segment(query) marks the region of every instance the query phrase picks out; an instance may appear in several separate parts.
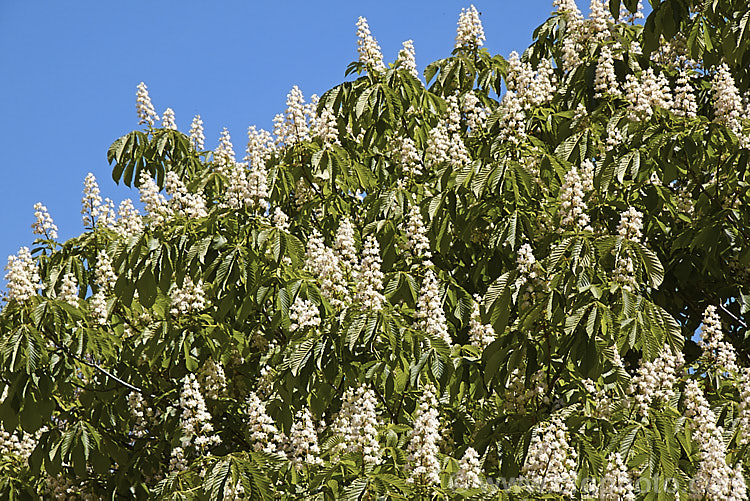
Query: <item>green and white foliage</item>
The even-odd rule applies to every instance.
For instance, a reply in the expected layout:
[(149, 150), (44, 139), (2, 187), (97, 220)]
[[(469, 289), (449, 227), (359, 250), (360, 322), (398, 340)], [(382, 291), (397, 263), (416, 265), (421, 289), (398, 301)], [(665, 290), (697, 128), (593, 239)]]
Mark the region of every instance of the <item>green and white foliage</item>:
[[(747, 499), (750, 429), (750, 348), (747, 325), (750, 273), (748, 10), (746, 2), (659, 1), (642, 25), (636, 0), (592, 1), (590, 18), (584, 18), (573, 0), (556, 0), (552, 17), (536, 30), (531, 48), (505, 57), (487, 53), (479, 12), (472, 6), (461, 11), (453, 53), (415, 75), (415, 46), (409, 41), (393, 64), (387, 64), (365, 18), (357, 21), (359, 58), (346, 70), (351, 79), (308, 101), (294, 86), (271, 134), (250, 126), (243, 162), (225, 129), (215, 150), (206, 150), (202, 121), (196, 116), (187, 135), (175, 129), (172, 109), (158, 117), (143, 83), (137, 87), (137, 113), (143, 127), (116, 140), (107, 151), (114, 181), (138, 188), (142, 207), (101, 199), (94, 175), (86, 177), (82, 211), (86, 230), (81, 236), (58, 243), (54, 222), (41, 203), (35, 206), (34, 245), (9, 258), (0, 328), (0, 490), (3, 498), (334, 499)], [(700, 343), (692, 338), (702, 324)]]

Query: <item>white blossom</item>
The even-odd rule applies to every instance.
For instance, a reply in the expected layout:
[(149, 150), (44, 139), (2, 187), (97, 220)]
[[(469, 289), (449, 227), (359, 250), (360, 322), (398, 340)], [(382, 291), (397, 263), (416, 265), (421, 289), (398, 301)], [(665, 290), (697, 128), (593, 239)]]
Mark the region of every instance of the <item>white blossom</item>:
[(196, 151), (203, 151), (205, 146), (205, 137), (203, 125), (203, 122), (200, 115), (196, 115), (193, 119), (191, 123), (190, 132), (189, 130), (190, 142), (191, 144)]
[(271, 417), (267, 414), (265, 405), (255, 393), (251, 392), (247, 400), (246, 413), (248, 416), (248, 426), (251, 442), (254, 450), (270, 453), (276, 452), (279, 448), (280, 443), (283, 442), (283, 437), (277, 429)]
[(114, 231), (123, 237), (130, 237), (140, 234), (144, 228), (143, 222), (138, 210), (135, 208), (131, 199), (125, 199), (120, 204), (117, 213), (118, 218), (114, 225)]
[(585, 213), (587, 206), (583, 199), (585, 195), (583, 187), (583, 182), (576, 166), (572, 166), (570, 170), (565, 175), (563, 184), (560, 190), (560, 223), (562, 227), (570, 228), (571, 227), (582, 230), (591, 230), (589, 223), (589, 216)]
[(108, 255), (105, 250), (100, 250), (97, 255), (95, 271), (95, 284), (98, 288), (107, 292), (111, 292), (114, 288), (115, 284), (117, 280), (117, 276), (114, 272), (111, 259)]
[(81, 213), (83, 216), (83, 226), (92, 228), (95, 226), (95, 222), (100, 215), (100, 211), (102, 200), (99, 187), (95, 177), (92, 173), (88, 173), (84, 181), (84, 195), (82, 199), (82, 208)]
[(422, 158), (417, 149), (414, 141), (410, 138), (406, 136), (396, 136), (393, 141), (392, 149), (395, 162), (399, 165), (407, 176), (418, 176), (422, 174), (421, 166), (422, 162)]
[(622, 458), (619, 452), (615, 452), (608, 455), (602, 479), (599, 488), (599, 501), (636, 501), (635, 491), (632, 479)]
[(78, 288), (78, 284), (75, 275), (71, 272), (67, 272), (63, 277), (63, 278), (58, 296), (60, 300), (64, 301), (72, 306), (77, 307), (79, 303)]
[(667, 110), (672, 110), (672, 98), (671, 89), (667, 80), (664, 74), (656, 75), (652, 68), (648, 68), (637, 78), (631, 74), (626, 75), (626, 81), (624, 85), (624, 97), (628, 104), (628, 116), (630, 120), (637, 121), (650, 119), (653, 114), (656, 106)]
[(34, 234), (45, 235), (47, 239), (56, 240), (58, 236), (57, 232), (58, 228), (49, 214), (46, 207), (41, 202), (37, 202), (34, 206), (34, 215), (36, 219), (36, 222), (32, 224), (33, 232)]
[(108, 315), (106, 294), (104, 289), (98, 289), (89, 299), (89, 306), (93, 320), (100, 325), (106, 325)]
[(525, 277), (534, 278), (533, 271), (536, 264), (536, 260), (531, 247), (528, 243), (525, 243), (519, 248), (516, 260), (518, 266), (519, 274)]
[(596, 68), (594, 81), (595, 97), (599, 98), (607, 94), (618, 97), (621, 95), (614, 68), (614, 59), (609, 45), (602, 46)]
[(668, 402), (674, 395), (674, 386), (680, 375), (684, 360), (682, 352), (673, 353), (669, 347), (665, 346), (657, 358), (652, 361), (642, 361), (631, 383), (631, 392), (635, 392), (634, 398), (639, 412), (644, 418), (653, 402)]
[(174, 130), (177, 130), (177, 127), (175, 119), (175, 113), (171, 108), (167, 108), (164, 112), (162, 116), (162, 128)]
[(419, 76), (416, 65), (414, 45), (412, 40), (407, 40), (402, 43), (402, 48), (398, 55), (395, 66), (404, 70), (411, 74), (415, 78), (419, 79)]
[(202, 195), (189, 192), (175, 171), (171, 171), (166, 174), (165, 191), (173, 197), (167, 202), (171, 213), (180, 215), (187, 218), (198, 218), (207, 216), (206, 205)]
[(227, 170), (231, 168), (236, 162), (236, 158), (230, 134), (226, 127), (224, 128), (220, 136), (219, 144), (213, 152), (213, 158), (216, 168), (216, 172), (223, 176), (227, 175)]
[(313, 124), (313, 136), (320, 138), (323, 142), (324, 148), (330, 148), (334, 145), (340, 145), (337, 121), (336, 120), (336, 116), (332, 110), (325, 106)]
[(471, 447), (468, 447), (461, 458), (458, 463), (458, 470), (454, 479), (454, 487), (461, 489), (474, 489), (482, 487), (483, 484), (481, 479), (482, 473), (481, 465), (477, 451)]
[(485, 39), (483, 27), (477, 9), (471, 4), (470, 7), (461, 10), (458, 22), (455, 44), (455, 49), (462, 49), (473, 50), (483, 46)]
[(307, 408), (303, 408), (296, 414), (290, 430), (288, 442), (288, 447), (290, 459), (296, 469), (301, 470), (306, 465), (311, 466), (324, 464), (319, 455), (320, 451), (317, 438), (317, 433), (312, 421), (312, 416), (310, 412)]
[(26, 463), (29, 457), (36, 447), (40, 436), (44, 429), (40, 429), (36, 434), (33, 434), (19, 430), (11, 432), (6, 431), (3, 426), (0, 426), (0, 454), (5, 460), (11, 455), (21, 460), (21, 462)]
[(403, 225), (406, 236), (406, 248), (416, 257), (422, 259), (431, 259), (430, 243), (420, 210), (417, 205), (412, 205), (410, 208)]
[(697, 105), (694, 90), (685, 72), (682, 71), (676, 81), (675, 95), (674, 98), (673, 111), (676, 115), (689, 118), (693, 118), (697, 116)]
[(141, 438), (147, 435), (150, 422), (154, 415), (153, 409), (149, 406), (140, 393), (134, 391), (128, 394), (128, 406), (134, 425), (132, 431), (134, 437)]
[(179, 473), (188, 469), (188, 463), (185, 457), (185, 450), (181, 447), (176, 447), (171, 450), (170, 456), (169, 473)]
[(476, 347), (482, 352), (488, 345), (494, 341), (496, 337), (494, 329), (491, 324), (482, 324), (480, 310), (481, 297), (479, 295), (475, 295), (469, 325), (469, 344)]
[(274, 133), (277, 145), (291, 146), (309, 139), (310, 133), (308, 121), (308, 117), (310, 110), (305, 107), (303, 94), (295, 84), (287, 96), (286, 103), (287, 107), (283, 115), (277, 115), (274, 119)]
[(246, 148), (246, 153), (244, 160), (252, 166), (264, 167), (268, 158), (275, 150), (273, 137), (269, 132), (263, 129), (257, 130), (255, 126), (250, 126), (247, 133), (248, 137), (248, 142)]
[(462, 110), (466, 117), (466, 126), (470, 129), (470, 133), (475, 133), (485, 127), (487, 119), (489, 115), (489, 110), (483, 105), (481, 103), (478, 97), (473, 92), (469, 92), (464, 95)]
[(748, 112), (744, 109), (743, 102), (728, 66), (723, 62), (717, 69), (712, 81), (713, 93), (713, 102), (715, 117), (715, 121), (725, 125), (737, 135), (740, 140), (741, 147), (750, 147), (750, 134), (747, 135), (743, 134), (743, 128), (741, 119), (747, 118)]
[(339, 224), (335, 236), (334, 249), (342, 265), (355, 276), (357, 271), (358, 258), (355, 243), (355, 237), (354, 228), (349, 217), (344, 217)]
[(337, 254), (331, 249), (325, 246), (322, 236), (317, 230), (314, 230), (308, 241), (305, 268), (321, 281), (321, 292), (335, 308), (345, 307), (350, 301), (349, 294), (340, 260)]
[(631, 206), (626, 212), (621, 213), (617, 230), (619, 235), (625, 239), (638, 242), (641, 241), (642, 235), (641, 231), (643, 227), (643, 221), (642, 223), (643, 214)]
[(362, 259), (359, 269), (357, 284), (356, 300), (360, 302), (363, 308), (367, 310), (380, 311), (385, 303), (385, 298), (380, 291), (383, 287), (382, 282), (384, 276), (381, 270), (381, 266), (382, 260), (380, 256), (379, 244), (376, 238), (372, 235), (368, 235), (364, 243)]
[(309, 300), (304, 300), (298, 296), (290, 307), (289, 317), (291, 322), (290, 331), (293, 332), (308, 327), (316, 328), (320, 326), (321, 320), (317, 306)]
[(276, 207), (273, 212), (272, 222), (279, 230), (283, 231), (288, 232), (290, 227), (289, 218), (285, 212), (280, 208)]
[(535, 492), (561, 494), (571, 496), (576, 490), (576, 476), (577, 454), (569, 444), (566, 424), (558, 417), (552, 417), (550, 421), (540, 424), (533, 435), (522, 470), (523, 478), (530, 484)]
[(439, 474), (441, 469), (438, 454), (438, 443), (440, 439), (440, 426), (438, 404), (433, 386), (429, 385), (423, 388), (418, 404), (412, 430), (409, 435), (407, 450), (407, 462), (406, 467), (408, 474), (407, 482), (425, 485), (440, 483)]
[(141, 82), (137, 88), (136, 110), (139, 118), (139, 124), (146, 124), (150, 127), (153, 127), (155, 121), (160, 119), (156, 113), (152, 103), (146, 86), (144, 82)]
[(361, 453), (365, 463), (374, 465), (381, 463), (381, 452), (379, 443), (377, 439), (377, 429), (381, 424), (377, 414), (377, 401), (374, 391), (365, 387), (364, 384), (356, 387), (350, 387), (344, 394), (341, 409), (334, 420), (331, 428), (334, 434), (343, 435), (343, 440), (336, 448), (336, 452), (354, 452)]
[(736, 353), (734, 347), (725, 341), (720, 318), (715, 305), (708, 305), (704, 312), (700, 338), (698, 343), (702, 350), (704, 357), (710, 362), (721, 368), (722, 372), (727, 371), (731, 373), (739, 373), (739, 368), (736, 361)]
[(357, 23), (357, 45), (360, 62), (372, 68), (377, 71), (385, 70), (385, 66), (383, 62), (383, 58), (380, 47), (375, 39), (371, 34), (366, 18), (360, 16)]
[(200, 386), (194, 374), (188, 373), (182, 380), (179, 405), (182, 410), (180, 416), (180, 428), (182, 435), (180, 439), (182, 448), (192, 445), (197, 452), (203, 452), (207, 448), (220, 442), (219, 436), (215, 434), (211, 420), (211, 416), (206, 407), (204, 398), (201, 393)]
[(689, 499), (701, 500), (706, 499), (729, 499), (731, 495), (740, 494), (741, 497), (731, 499), (747, 499), (746, 487), (741, 480), (741, 489), (735, 491), (733, 487), (734, 473), (726, 461), (726, 447), (723, 441), (723, 428), (716, 424), (717, 418), (698, 384), (694, 379), (689, 379), (686, 384), (684, 392), (686, 407), (685, 415), (689, 418), (688, 425), (692, 432), (692, 439), (698, 446), (700, 453), (700, 461), (688, 495)]
[(226, 378), (224, 369), (221, 363), (216, 363), (213, 359), (209, 358), (205, 363), (200, 373), (200, 383), (201, 387), (204, 392), (206, 397), (213, 399), (218, 399), (224, 392), (226, 388)]
[(442, 339), (450, 348), (452, 341), (449, 332), (440, 294), (440, 289), (437, 277), (431, 269), (428, 269), (424, 278), (417, 303), (416, 316), (418, 323), (418, 329), (427, 334)]
[(243, 208), (250, 205), (252, 202), (246, 171), (246, 164), (237, 162), (232, 167), (229, 173), (229, 177), (224, 197), (226, 206), (230, 208), (237, 209)]
[(175, 287), (171, 293), (170, 314), (176, 317), (186, 315), (203, 310), (206, 305), (205, 293), (202, 286), (202, 280), (195, 284), (190, 276), (185, 276), (182, 287)]
[(750, 368), (743, 368), (741, 371), (741, 376), (739, 379), (740, 398), (739, 407), (739, 416), (738, 427), (740, 431), (738, 440), (741, 446), (750, 442)]
[(138, 187), (140, 194), (140, 201), (144, 204), (144, 208), (153, 225), (159, 225), (163, 223), (169, 215), (170, 211), (167, 204), (166, 198), (161, 194), (158, 186), (152, 177), (146, 170), (142, 170), (140, 174)]

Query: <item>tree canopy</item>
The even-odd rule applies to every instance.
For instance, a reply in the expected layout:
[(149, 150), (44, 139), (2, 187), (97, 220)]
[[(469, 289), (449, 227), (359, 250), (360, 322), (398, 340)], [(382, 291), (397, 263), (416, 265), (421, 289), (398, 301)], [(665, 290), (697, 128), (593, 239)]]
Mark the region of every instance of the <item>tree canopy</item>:
[(226, 129), (216, 149), (207, 150), (199, 115), (186, 134), (177, 130), (171, 108), (158, 117), (144, 83), (138, 86), (136, 107), (142, 127), (114, 141), (107, 153), (114, 181), (138, 189), (141, 204), (103, 200), (93, 174), (84, 180), (83, 235), (58, 243), (55, 224), (42, 203), (35, 206), (37, 240), (7, 261), (7, 294), (0, 318), (0, 493), (9, 499), (391, 499), (747, 499), (750, 431), (750, 344), (747, 326), (750, 274), (750, 137), (748, 4), (742, 0), (657, 0), (645, 21), (636, 0), (591, 0), (591, 14), (584, 19), (574, 0), (555, 0), (553, 15), (535, 31), (533, 44), (521, 54), (489, 55), (479, 14), (473, 6), (460, 12), (454, 51), (418, 75), (412, 41), (387, 65), (364, 17), (357, 24), (358, 59), (347, 67), (348, 80), (309, 101), (294, 86), (271, 132), (249, 127), (246, 154), (240, 161)]

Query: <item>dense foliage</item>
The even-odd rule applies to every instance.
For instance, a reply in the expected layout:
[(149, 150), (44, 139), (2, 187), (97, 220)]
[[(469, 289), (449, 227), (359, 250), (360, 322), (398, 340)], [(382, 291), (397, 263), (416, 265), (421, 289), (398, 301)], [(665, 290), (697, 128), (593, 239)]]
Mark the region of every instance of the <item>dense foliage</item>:
[(137, 110), (144, 128), (117, 139), (107, 151), (114, 181), (139, 188), (142, 216), (133, 203), (102, 200), (93, 174), (86, 178), (82, 212), (87, 232), (61, 243), (45, 206), (36, 205), (35, 246), (9, 258), (7, 298), (0, 316), (0, 491), (5, 498), (336, 499), (530, 499), (747, 499), (750, 429), (750, 344), (747, 326), (750, 238), (750, 108), (748, 104), (748, 8), (744, 1), (659, 1), (643, 24), (635, 1), (594, 1), (585, 20), (572, 0), (556, 0), (553, 16), (536, 30), (534, 44), (520, 57), (488, 54), (477, 10), (462, 10), (453, 54), (427, 66), (421, 82), (410, 41), (388, 67), (363, 17), (357, 25), (359, 59), (346, 70), (352, 78), (307, 103), (294, 87), (272, 133), (249, 128), (245, 161), (238, 161), (226, 130), (216, 150), (206, 150), (199, 116), (187, 135), (176, 130), (172, 109), (157, 117), (144, 84), (138, 87)]

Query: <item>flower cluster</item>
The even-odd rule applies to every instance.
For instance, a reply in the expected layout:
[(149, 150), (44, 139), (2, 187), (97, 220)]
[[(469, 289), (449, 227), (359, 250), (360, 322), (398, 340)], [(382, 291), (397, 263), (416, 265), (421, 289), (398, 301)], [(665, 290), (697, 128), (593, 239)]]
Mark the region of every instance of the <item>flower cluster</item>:
[(139, 183), (140, 201), (144, 204), (144, 208), (152, 223), (157, 226), (163, 223), (169, 215), (169, 210), (167, 204), (166, 198), (160, 193), (160, 189), (151, 176), (146, 170), (142, 170), (139, 177)]
[(531, 376), (530, 380), (527, 385), (522, 377), (525, 373), (525, 369), (514, 369), (509, 375), (506, 392), (503, 396), (503, 407), (507, 413), (513, 413), (524, 414), (528, 411), (528, 406), (534, 399), (546, 405), (550, 404), (549, 388), (544, 371), (540, 369)]
[(227, 170), (231, 168), (236, 162), (236, 158), (230, 134), (228, 130), (224, 128), (220, 136), (219, 144), (213, 152), (213, 159), (215, 164), (216, 172), (224, 176), (227, 176)]
[(673, 107), (673, 113), (678, 116), (682, 116), (688, 118), (693, 118), (697, 116), (697, 104), (694, 89), (690, 82), (686, 73), (682, 71), (676, 81), (675, 93)]
[(307, 408), (303, 408), (296, 414), (290, 430), (287, 447), (289, 459), (297, 470), (302, 470), (304, 466), (311, 466), (324, 464), (320, 456), (320, 449), (318, 445), (317, 433), (313, 422), (311, 413)]
[(333, 250), (325, 246), (322, 235), (316, 230), (314, 230), (308, 241), (305, 268), (321, 281), (321, 292), (335, 308), (342, 307), (348, 304), (350, 299), (339, 257)]
[(349, 217), (344, 217), (340, 223), (335, 236), (334, 249), (342, 265), (349, 272), (356, 274), (357, 263), (358, 259), (355, 244), (355, 237), (354, 228)]
[(194, 374), (190, 373), (183, 378), (179, 404), (182, 411), (180, 416), (181, 444), (183, 448), (193, 445), (197, 451), (202, 452), (208, 447), (220, 443), (220, 439), (214, 432), (210, 414), (207, 410), (200, 386)]
[(482, 105), (478, 97), (473, 92), (469, 92), (464, 95), (462, 110), (466, 118), (466, 124), (472, 134), (484, 128), (489, 114), (489, 111), (486, 106)]
[(679, 377), (681, 368), (684, 364), (684, 358), (682, 352), (673, 353), (669, 347), (665, 346), (659, 356), (654, 361), (641, 361), (641, 364), (631, 382), (631, 392), (635, 392), (635, 401), (641, 415), (645, 417), (653, 402), (668, 402), (674, 395), (673, 388)]
[(407, 471), (409, 475), (407, 482), (424, 485), (439, 484), (440, 462), (438, 456), (438, 444), (440, 440), (440, 426), (438, 406), (435, 387), (428, 385), (423, 390), (418, 403), (412, 430), (409, 435), (409, 440), (407, 448)]
[(422, 167), (422, 159), (414, 141), (410, 138), (406, 136), (396, 136), (393, 141), (392, 149), (395, 162), (399, 165), (406, 176), (418, 176), (422, 174), (421, 165)]
[(4, 427), (0, 426), (0, 453), (4, 459), (11, 455), (16, 457), (25, 463), (37, 445), (38, 437), (41, 433), (37, 433), (37, 437), (29, 433), (22, 433), (19, 437), (19, 430), (12, 433), (5, 430)]
[(199, 375), (201, 388), (204, 392), (206, 397), (215, 400), (219, 398), (226, 388), (226, 378), (224, 369), (221, 363), (217, 363), (212, 359), (209, 358), (204, 365)]
[(483, 27), (477, 9), (471, 4), (470, 7), (461, 10), (458, 22), (455, 44), (456, 49), (475, 50), (484, 45), (485, 37)]
[(154, 414), (152, 409), (147, 404), (140, 393), (136, 392), (130, 392), (127, 399), (129, 410), (134, 423), (132, 431), (134, 437), (141, 438), (147, 435), (150, 421)]
[[(746, 488), (740, 465), (735, 473), (726, 461), (726, 449), (723, 439), (723, 429), (715, 424), (717, 419), (696, 380), (690, 379), (686, 384), (684, 392), (686, 408), (686, 416), (691, 419), (688, 423), (692, 431), (692, 438), (698, 446), (700, 453), (700, 460), (697, 472), (693, 480), (689, 494), (689, 499), (728, 499), (732, 494), (742, 492), (746, 497), (738, 499), (747, 499)], [(741, 489), (735, 490), (734, 482), (740, 483)]]
[(337, 451), (362, 453), (364, 463), (374, 465), (380, 463), (381, 459), (380, 445), (377, 439), (377, 428), (381, 425), (376, 412), (377, 400), (374, 391), (361, 385), (356, 387), (350, 387), (344, 394), (341, 408), (332, 425), (333, 433), (343, 435), (343, 441), (337, 446)]
[(672, 106), (672, 95), (670, 86), (664, 74), (656, 75), (652, 68), (647, 68), (641, 75), (639, 79), (631, 74), (627, 74), (624, 88), (625, 92), (624, 96), (628, 104), (628, 117), (634, 121), (638, 121), (650, 119), (653, 114), (656, 106), (666, 110), (671, 110)]
[(406, 247), (416, 258), (431, 259), (430, 243), (426, 234), (426, 230), (421, 213), (417, 204), (410, 207), (409, 212), (404, 223), (404, 229), (406, 236)]
[(67, 272), (63, 277), (63, 278), (58, 296), (60, 300), (64, 301), (74, 307), (78, 306), (79, 301), (78, 284), (75, 275), (71, 272)]
[(402, 48), (397, 57), (395, 67), (400, 68), (408, 72), (415, 78), (419, 78), (419, 76), (416, 65), (414, 45), (412, 40), (407, 40), (402, 43)]
[(385, 303), (385, 298), (381, 292), (382, 286), (382, 281), (384, 276), (381, 270), (381, 266), (382, 260), (380, 256), (379, 244), (376, 238), (369, 234), (364, 243), (362, 260), (360, 265), (357, 284), (356, 300), (360, 302), (365, 310), (380, 311)]
[(174, 130), (177, 130), (177, 127), (175, 119), (175, 113), (171, 108), (167, 108), (164, 112), (162, 116), (162, 128)]
[(202, 280), (195, 284), (190, 276), (185, 276), (182, 287), (175, 287), (171, 294), (170, 310), (170, 314), (176, 317), (186, 315), (203, 310), (206, 305), (205, 293), (202, 286)]
[(522, 474), (535, 492), (561, 494), (570, 496), (576, 491), (576, 469), (577, 455), (574, 449), (569, 445), (566, 424), (558, 417), (552, 417), (548, 422), (541, 424), (533, 435), (522, 470)]
[(723, 371), (727, 371), (731, 373), (739, 373), (739, 368), (736, 362), (736, 354), (733, 346), (725, 341), (722, 329), (721, 321), (717, 312), (717, 308), (713, 305), (708, 305), (703, 314), (703, 320), (702, 331), (700, 336), (699, 345), (702, 349), (704, 357)]
[(317, 306), (309, 300), (304, 300), (298, 296), (290, 307), (289, 318), (291, 322), (290, 331), (293, 332), (308, 327), (316, 328), (320, 325), (321, 320)]
[(303, 95), (300, 89), (295, 84), (287, 96), (285, 113), (277, 115), (274, 119), (274, 134), (276, 137), (276, 145), (291, 146), (295, 144), (300, 143), (308, 139), (310, 135), (310, 127), (308, 121), (308, 116), (314, 118), (314, 108), (306, 107)]
[(189, 132), (190, 142), (193, 147), (196, 151), (203, 151), (205, 147), (205, 137), (203, 125), (203, 122), (200, 115), (196, 115), (191, 122), (191, 126)]
[[(246, 413), (248, 416), (248, 425), (251, 442), (255, 451), (263, 451), (268, 453), (272, 453), (278, 450), (283, 438), (277, 429), (271, 417), (267, 414), (265, 405), (256, 394), (251, 392), (247, 400)], [(282, 437), (281, 441), (277, 440)]]
[(275, 150), (274, 140), (271, 134), (267, 131), (263, 129), (257, 130), (255, 126), (250, 126), (247, 133), (248, 139), (244, 161), (249, 163), (250, 166), (261, 168), (265, 168), (265, 164), (268, 158)]
[(460, 167), (470, 163), (471, 159), (462, 139), (458, 132), (451, 132), (450, 127), (450, 121), (442, 120), (438, 125), (429, 132), (427, 142), (427, 148), (425, 152), (425, 164), (430, 167), (434, 167), (441, 163), (448, 163), (456, 167)]
[(603, 388), (599, 388), (591, 379), (587, 378), (581, 381), (583, 387), (590, 398), (593, 405), (593, 412), (591, 413), (594, 417), (601, 418), (605, 418), (609, 417), (611, 409), (611, 400)]
[(452, 341), (449, 332), (440, 294), (440, 289), (437, 277), (431, 269), (428, 269), (424, 278), (417, 303), (416, 317), (418, 321), (418, 328), (425, 333), (431, 336), (442, 339), (450, 348)]
[(643, 214), (633, 207), (629, 207), (627, 211), (621, 213), (617, 230), (618, 234), (625, 239), (638, 242), (641, 241), (642, 236), (641, 231), (643, 227), (643, 221), (642, 223)]
[(471, 489), (480, 488), (483, 484), (481, 479), (482, 471), (481, 465), (477, 451), (471, 447), (468, 447), (461, 458), (458, 463), (458, 470), (454, 479), (454, 487), (461, 489)]
[(148, 92), (147, 87), (143, 81), (137, 86), (136, 103), (136, 109), (139, 119), (139, 124), (146, 124), (152, 128), (156, 120), (160, 120), (155, 111)]
[(614, 68), (614, 59), (610, 46), (605, 45), (601, 49), (598, 63), (596, 67), (594, 83), (595, 97), (602, 97), (608, 94), (609, 95), (618, 97), (622, 94), (618, 84)]
[(496, 336), (494, 329), (491, 324), (482, 324), (480, 313), (481, 296), (475, 294), (472, 312), (469, 323), (469, 344), (476, 347), (482, 352), (488, 345), (494, 341)]
[(140, 234), (144, 228), (143, 222), (139, 212), (134, 206), (132, 200), (128, 198), (122, 201), (118, 208), (117, 214), (118, 218), (114, 225), (114, 231), (122, 237), (129, 237)]
[(583, 199), (585, 198), (584, 186), (584, 182), (575, 165), (565, 174), (563, 185), (560, 190), (560, 223), (562, 227), (591, 231), (589, 224), (590, 220), (589, 216), (585, 213), (587, 206)]
[(740, 144), (744, 147), (750, 147), (750, 135), (745, 135), (741, 132), (743, 128), (741, 118), (747, 118), (742, 99), (729, 69), (726, 63), (722, 63), (717, 69), (712, 81), (713, 93), (713, 102), (716, 121), (725, 125), (737, 135), (740, 140)]
[(34, 234), (43, 235), (48, 239), (55, 240), (58, 236), (57, 231), (58, 229), (48, 212), (46, 207), (41, 202), (37, 202), (34, 206), (36, 222), (32, 224), (33, 232)]
[(92, 228), (96, 226), (103, 227), (112, 227), (115, 218), (114, 215), (113, 202), (108, 198), (102, 203), (99, 187), (95, 177), (92, 173), (88, 173), (84, 181), (84, 195), (82, 199), (82, 208), (81, 213), (83, 216), (83, 223), (85, 227)]
[(189, 192), (184, 184), (173, 170), (166, 174), (165, 191), (172, 196), (168, 203), (171, 212), (187, 218), (198, 218), (207, 216), (206, 204), (202, 195)]
[(366, 18), (360, 16), (357, 23), (357, 45), (359, 57), (359, 61), (367, 66), (379, 71), (385, 70), (385, 66), (383, 62), (383, 58), (380, 47), (375, 39), (371, 34)]
[(324, 148), (330, 148), (334, 145), (340, 145), (338, 127), (335, 113), (327, 107), (324, 107), (319, 115), (316, 117), (312, 126), (313, 136), (321, 139), (323, 143)]
[(636, 498), (633, 483), (626, 466), (619, 452), (616, 452), (608, 454), (604, 472), (599, 488), (599, 501), (635, 501)]

